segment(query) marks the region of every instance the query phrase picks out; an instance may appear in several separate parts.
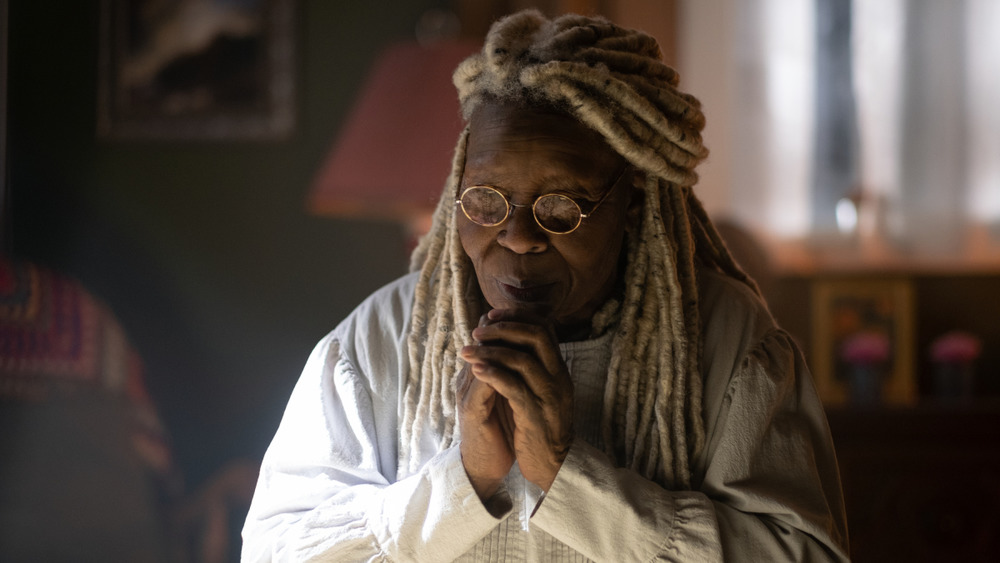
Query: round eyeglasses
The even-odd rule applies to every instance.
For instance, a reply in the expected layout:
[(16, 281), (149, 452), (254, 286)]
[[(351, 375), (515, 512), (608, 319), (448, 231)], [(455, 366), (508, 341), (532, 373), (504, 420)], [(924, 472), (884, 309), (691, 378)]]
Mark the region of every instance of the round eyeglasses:
[(494, 187), (485, 185), (476, 185), (466, 188), (455, 202), (470, 221), (485, 227), (498, 226), (507, 220), (516, 207), (531, 207), (535, 221), (545, 231), (554, 234), (568, 234), (576, 230), (584, 219), (592, 215), (614, 190), (628, 169), (627, 165), (613, 182), (608, 190), (593, 206), (588, 213), (584, 213), (577, 201), (564, 194), (554, 193), (544, 194), (535, 199), (531, 205), (511, 203), (506, 196)]

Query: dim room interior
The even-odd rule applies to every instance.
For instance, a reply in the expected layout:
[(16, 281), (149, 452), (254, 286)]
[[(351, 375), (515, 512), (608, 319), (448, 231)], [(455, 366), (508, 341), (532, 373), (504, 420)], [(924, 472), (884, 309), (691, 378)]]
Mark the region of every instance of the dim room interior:
[(49, 560), (238, 561), (240, 532), (261, 457), (275, 431), (292, 387), (312, 347), (372, 291), (407, 272), (409, 255), (439, 197), (461, 122), (450, 76), (459, 61), (479, 48), (490, 21), (520, 8), (599, 14), (657, 37), (665, 60), (680, 72), (681, 88), (700, 98), (708, 121), (703, 135), (710, 152), (695, 189), (740, 264), (757, 280), (774, 316), (802, 347), (827, 410), (843, 481), (854, 561), (983, 561), (1000, 559), (1000, 104), (1000, 2), (901, 0), (389, 0), (385, 2), (308, 0), (86, 0), (0, 0), (2, 230), (0, 237), (0, 554)]

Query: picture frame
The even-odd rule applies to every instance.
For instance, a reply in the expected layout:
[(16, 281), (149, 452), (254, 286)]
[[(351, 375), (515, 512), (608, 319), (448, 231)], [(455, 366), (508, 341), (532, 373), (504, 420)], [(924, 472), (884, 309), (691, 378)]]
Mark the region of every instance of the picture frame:
[[(910, 280), (902, 278), (866, 278), (819, 279), (812, 281), (812, 342), (811, 367), (820, 399), (828, 406), (900, 406), (916, 404), (917, 386), (914, 370), (914, 291)], [(859, 375), (866, 370), (875, 370), (878, 375), (868, 390), (863, 390), (864, 384), (859, 383)], [(875, 343), (874, 350), (858, 350), (858, 343), (864, 345), (868, 337)], [(864, 354), (885, 355), (880, 361), (867, 361)]]
[(155, 0), (101, 0), (98, 86), (97, 135), (100, 140), (282, 140), (292, 133), (295, 122), (295, 79), (294, 0), (196, 0), (184, 2), (162, 2)]
[(0, 252), (9, 253), (11, 238), (8, 232), (10, 228), (9, 205), (9, 196), (7, 183), (7, 102), (8, 80), (8, 39), (9, 31), (8, 0), (0, 0)]

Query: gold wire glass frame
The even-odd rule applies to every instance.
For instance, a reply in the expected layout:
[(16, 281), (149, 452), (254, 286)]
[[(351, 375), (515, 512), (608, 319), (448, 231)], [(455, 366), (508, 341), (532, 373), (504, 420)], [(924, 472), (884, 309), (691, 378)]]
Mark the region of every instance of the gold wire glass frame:
[[(583, 220), (591, 216), (610, 195), (624, 176), (629, 167), (627, 165), (612, 183), (610, 188), (604, 194), (594, 205), (588, 213), (584, 213), (576, 200), (564, 194), (556, 193), (544, 194), (536, 198), (532, 204), (514, 204), (501, 192), (496, 187), (485, 185), (474, 185), (466, 188), (454, 202), (462, 209), (463, 214), (471, 221), (481, 226), (492, 227), (502, 224), (509, 218), (514, 208), (531, 207), (533, 216), (540, 228), (549, 233), (559, 235), (572, 233), (582, 224)], [(483, 190), (487, 193), (494, 193), (504, 202), (505, 210), (503, 217), (494, 222), (484, 222), (473, 217), (474, 213), (470, 214), (465, 204), (466, 196), (476, 190)], [(565, 230), (558, 230), (547, 227), (539, 215), (539, 203), (545, 201), (564, 201), (572, 204), (577, 216), (575, 222), (572, 227)]]

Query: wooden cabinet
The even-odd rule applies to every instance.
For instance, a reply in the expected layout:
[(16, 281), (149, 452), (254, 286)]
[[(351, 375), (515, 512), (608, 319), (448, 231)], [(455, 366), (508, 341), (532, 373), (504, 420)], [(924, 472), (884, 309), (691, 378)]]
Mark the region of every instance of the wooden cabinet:
[[(828, 270), (801, 271), (775, 276), (767, 286), (766, 296), (776, 320), (796, 338), (812, 364), (815, 360), (815, 331), (828, 328), (817, 327), (814, 287), (825, 280), (905, 280), (912, 289), (912, 317), (911, 376), (916, 387), (915, 406), (826, 407), (838, 455), (847, 510), (853, 562), (1000, 562), (1000, 273), (995, 269), (954, 271), (900, 268), (886, 271), (870, 268), (856, 271)], [(949, 403), (940, 399), (932, 377), (935, 367), (928, 354), (932, 341), (945, 332), (958, 329), (969, 331), (982, 339), (982, 353), (975, 366), (977, 377), (973, 399)]]
[(918, 402), (933, 400), (936, 394), (933, 376), (935, 367), (929, 355), (930, 346), (935, 339), (948, 331), (959, 330), (971, 332), (982, 340), (982, 352), (975, 364), (975, 396), (984, 400), (1000, 400), (1000, 272), (992, 271), (947, 273), (939, 271), (887, 271), (867, 270), (855, 272), (810, 272), (784, 273), (769, 280), (765, 287), (765, 296), (776, 321), (791, 333), (803, 350), (814, 372), (821, 366), (814, 365), (820, 355), (815, 348), (817, 333), (830, 332), (831, 327), (817, 326), (824, 320), (815, 316), (816, 304), (812, 302), (817, 286), (830, 281), (877, 283), (887, 280), (905, 281), (912, 293), (912, 309), (905, 322), (910, 335), (906, 348), (909, 367), (907, 377), (913, 378)]
[(828, 415), (839, 459), (849, 525), (853, 562), (991, 562), (1000, 561), (1000, 401), (960, 407), (927, 405), (913, 408), (864, 410), (848, 409), (829, 410)]

